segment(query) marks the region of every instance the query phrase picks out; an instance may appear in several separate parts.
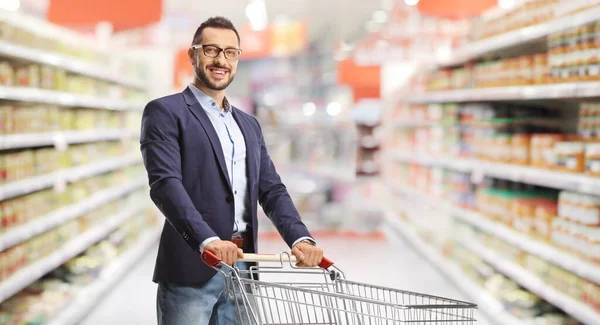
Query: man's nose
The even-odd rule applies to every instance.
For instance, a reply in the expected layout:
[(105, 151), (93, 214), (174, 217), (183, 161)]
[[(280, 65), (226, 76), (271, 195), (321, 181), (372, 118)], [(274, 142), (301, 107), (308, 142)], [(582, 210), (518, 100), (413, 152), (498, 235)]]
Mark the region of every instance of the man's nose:
[(225, 57), (225, 54), (222, 50), (217, 56), (215, 59), (215, 61), (219, 63), (222, 66), (224, 66), (227, 61)]

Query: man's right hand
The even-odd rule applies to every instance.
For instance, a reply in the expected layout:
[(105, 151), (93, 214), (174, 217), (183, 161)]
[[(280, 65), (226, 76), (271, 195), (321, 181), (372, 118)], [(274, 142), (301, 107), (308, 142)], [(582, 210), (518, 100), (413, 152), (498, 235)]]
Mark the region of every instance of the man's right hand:
[(226, 264), (232, 266), (236, 263), (238, 259), (242, 259), (244, 257), (243, 250), (238, 248), (238, 246), (230, 241), (216, 240), (209, 243), (205, 246), (204, 250), (208, 250), (212, 252)]

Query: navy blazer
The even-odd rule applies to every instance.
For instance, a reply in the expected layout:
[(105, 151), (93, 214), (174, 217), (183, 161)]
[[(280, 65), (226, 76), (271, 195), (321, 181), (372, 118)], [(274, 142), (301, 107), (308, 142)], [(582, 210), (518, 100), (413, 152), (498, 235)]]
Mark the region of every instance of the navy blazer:
[[(200, 259), (199, 246), (206, 238), (217, 236), (223, 240), (232, 239), (234, 219), (234, 205), (233, 194), (226, 168), (223, 152), (217, 134), (206, 113), (189, 88), (185, 88), (184, 92), (156, 99), (148, 103), (143, 112), (140, 141), (143, 158), (150, 182), (150, 197), (166, 218), (161, 237), (153, 281), (186, 285), (200, 285), (209, 280), (216, 272), (205, 264)], [(233, 116), (237, 122), (245, 139), (247, 151), (247, 191), (246, 214), (249, 221), (248, 230), (249, 240), (244, 252), (257, 252), (257, 203), (258, 201), (289, 247), (299, 238), (310, 235), (279, 176), (267, 152), (260, 125), (255, 118), (233, 107)]]

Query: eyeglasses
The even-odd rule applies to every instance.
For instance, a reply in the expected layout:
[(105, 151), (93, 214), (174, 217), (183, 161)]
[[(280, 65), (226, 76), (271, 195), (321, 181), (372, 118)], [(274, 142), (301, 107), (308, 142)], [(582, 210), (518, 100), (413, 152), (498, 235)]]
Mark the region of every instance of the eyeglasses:
[(224, 49), (214, 45), (192, 45), (192, 48), (198, 49), (202, 48), (204, 55), (210, 58), (215, 58), (219, 56), (222, 51), (226, 59), (231, 60), (237, 60), (240, 58), (242, 51), (241, 49), (233, 48), (228, 48)]

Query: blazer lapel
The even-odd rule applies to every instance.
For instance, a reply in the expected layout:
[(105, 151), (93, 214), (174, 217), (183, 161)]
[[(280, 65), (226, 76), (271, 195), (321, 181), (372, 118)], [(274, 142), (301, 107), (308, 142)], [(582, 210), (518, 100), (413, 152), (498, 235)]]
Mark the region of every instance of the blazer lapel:
[(217, 158), (222, 173), (226, 180), (230, 190), (231, 190), (231, 181), (229, 178), (224, 158), (223, 151), (219, 138), (207, 114), (197, 100), (190, 88), (189, 87), (184, 90), (183, 95), (188, 107), (192, 113), (200, 123), (207, 135), (212, 147), (214, 153)]

